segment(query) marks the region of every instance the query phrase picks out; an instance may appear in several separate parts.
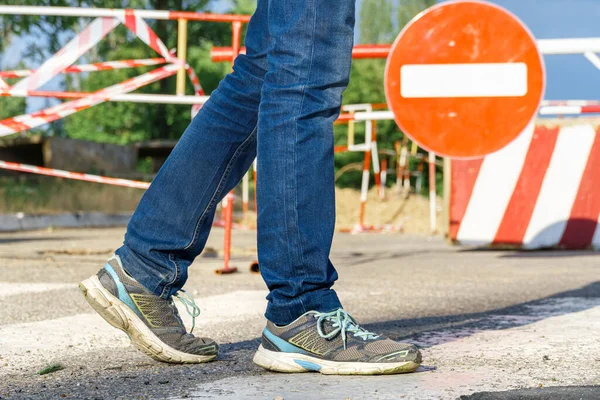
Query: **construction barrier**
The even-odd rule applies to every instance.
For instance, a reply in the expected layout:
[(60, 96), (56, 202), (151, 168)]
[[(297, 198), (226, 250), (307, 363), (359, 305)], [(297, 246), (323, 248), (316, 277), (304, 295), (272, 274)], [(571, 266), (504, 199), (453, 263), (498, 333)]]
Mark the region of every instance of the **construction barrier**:
[(452, 160), (450, 169), (449, 208), (449, 237), (455, 243), (469, 245), (511, 247), (530, 249), (552, 248), (581, 249), (600, 247), (600, 230), (597, 225), (600, 212), (600, 188), (597, 177), (600, 166), (600, 120), (576, 121), (538, 121), (536, 126), (531, 126), (513, 142), (506, 147), (483, 158), (468, 160)]
[[(167, 11), (15, 6), (0, 6), (0, 14), (96, 17), (94, 21), (62, 49), (36, 70), (0, 71), (0, 96), (27, 97), (51, 97), (70, 100), (56, 106), (37, 112), (0, 121), (0, 137), (43, 125), (106, 101), (126, 101), (193, 104), (192, 116), (207, 99), (193, 70), (186, 62), (187, 20), (223, 22), (232, 24), (232, 47), (212, 49), (213, 61), (231, 61), (244, 50), (240, 42), (242, 24), (249, 21), (250, 16), (224, 15)], [(525, 221), (521, 214), (520, 198), (512, 199), (527, 182), (519, 174), (529, 175), (530, 162), (535, 160), (538, 136), (553, 137), (543, 125), (526, 131), (507, 147), (480, 160), (452, 161), (450, 191), (450, 238), (458, 243), (494, 244), (507, 243), (530, 248), (556, 245), (557, 240), (543, 239), (559, 235), (537, 234), (541, 226), (548, 225), (542, 215), (552, 214), (548, 199), (532, 206), (529, 221), (520, 238), (511, 229), (516, 226), (508, 216), (517, 215), (521, 224)], [(385, 105), (347, 105), (337, 122), (348, 123), (348, 145), (335, 151), (360, 151), (364, 153), (362, 209), (357, 231), (373, 230), (363, 224), (363, 219), (371, 160), (380, 196), (384, 196), (384, 187), (381, 182), (387, 179), (388, 165), (381, 170), (376, 139), (376, 120), (395, 120), (393, 111), (375, 111), (389, 108)], [(160, 58), (114, 61), (74, 66), (72, 64), (121, 23), (159, 54)], [(118, 84), (92, 93), (72, 92), (50, 92), (38, 89), (58, 74), (86, 72), (162, 64), (159, 68)], [(587, 215), (587, 198), (596, 199), (585, 190), (585, 179), (580, 176), (583, 188), (572, 189), (573, 197), (583, 196), (583, 200), (573, 200), (571, 214), (558, 213), (565, 225), (558, 243), (577, 248), (595, 243), (595, 228), (589, 240), (573, 239), (574, 235), (583, 231), (574, 220), (597, 221), (597, 216)], [(540, 53), (545, 55), (568, 54), (583, 54), (591, 63), (600, 69), (600, 37), (574, 39), (538, 39), (535, 44)], [(121, 180), (31, 166), (0, 163), (1, 168), (96, 182), (144, 188), (148, 183)], [(599, 102), (577, 101), (551, 101), (540, 104), (539, 115), (579, 115), (600, 113)], [(178, 21), (178, 37), (177, 54), (167, 48), (145, 22), (144, 18)], [(584, 129), (585, 124), (559, 128), (553, 145), (557, 149), (583, 146), (568, 144), (570, 140), (592, 140), (585, 157), (593, 158), (595, 140), (574, 132), (595, 130), (591, 125)], [(152, 95), (130, 93), (138, 88), (177, 73), (177, 95)], [(225, 227), (225, 266), (218, 272), (227, 273), (234, 269), (229, 267), (229, 253), (232, 222), (233, 192), (223, 200), (223, 219), (214, 222)], [(396, 146), (396, 178), (399, 188), (410, 184), (410, 172), (407, 165), (408, 143), (404, 141)], [(419, 164), (419, 172), (423, 173), (425, 161), (429, 163), (431, 230), (436, 228), (435, 188), (436, 154), (430, 152)], [(353, 58), (388, 58), (393, 47), (389, 45), (358, 45), (353, 50)], [(364, 144), (354, 144), (354, 123), (365, 121), (366, 139)], [(544, 187), (549, 186), (551, 195), (567, 196), (545, 180), (540, 185), (538, 196), (543, 199)], [(242, 199), (244, 210), (248, 209), (248, 176), (244, 178)], [(191, 80), (196, 96), (184, 96), (186, 75)], [(501, 192), (484, 204), (479, 200), (495, 190)], [(574, 180), (571, 175), (561, 190), (572, 187)], [(563, 168), (571, 172), (581, 159)], [(23, 78), (12, 86), (5, 79)], [(500, 168), (497, 158), (511, 161)], [(566, 151), (551, 150), (566, 159)], [(588, 167), (583, 165), (579, 175), (586, 175)], [(485, 224), (494, 218), (498, 219), (494, 232), (494, 223)], [(553, 172), (552, 163), (548, 161), (547, 170)], [(590, 231), (591, 222), (585, 222), (585, 228)], [(493, 191), (486, 186), (498, 185)], [(412, 156), (417, 152), (414, 142)], [(513, 183), (513, 193), (507, 190)], [(563, 136), (563, 130), (571, 134)]]
[(147, 182), (115, 178), (61, 170), (10, 162), (0, 161), (0, 169), (23, 172), (34, 174), (49, 176), (68, 179), (84, 181), (111, 185), (143, 189), (148, 189), (151, 183)]
[[(10, 118), (0, 121), (0, 136), (6, 136), (43, 125), (107, 101), (116, 96), (128, 93), (154, 82), (176, 74), (183, 70), (187, 72), (198, 96), (203, 96), (204, 92), (196, 75), (191, 68), (184, 60), (174, 56), (174, 51), (169, 51), (162, 42), (135, 10), (113, 10), (113, 16), (96, 18), (81, 32), (35, 71), (7, 71), (2, 73), (3, 77), (23, 78), (11, 87), (4, 83), (0, 89), (0, 95), (20, 97), (37, 96), (75, 99), (50, 108), (29, 114)], [(38, 89), (57, 75), (64, 73), (75, 73), (87, 71), (97, 71), (109, 69), (130, 68), (142, 65), (154, 65), (167, 62), (165, 66), (92, 93), (39, 93)], [(71, 65), (121, 23), (162, 57), (158, 59), (130, 60), (117, 61), (76, 66)]]
[[(44, 7), (0, 6), (0, 14), (79, 16), (84, 17), (97, 17), (90, 24), (36, 70), (0, 71), (0, 96), (25, 97), (50, 97), (70, 100), (55, 106), (29, 114), (13, 117), (0, 121), (0, 137), (38, 127), (107, 101), (126, 101), (192, 104), (192, 118), (207, 99), (195, 71), (186, 63), (187, 20), (226, 22), (232, 23), (233, 59), (239, 50), (242, 24), (249, 21), (249, 16), (223, 15), (161, 11)], [(162, 58), (113, 61), (73, 66), (74, 62), (94, 46), (122, 22), (132, 33), (159, 54)], [(88, 72), (156, 65), (167, 64), (154, 70), (92, 93), (43, 91), (38, 89), (59, 74)], [(0, 169), (10, 170), (115, 185), (146, 189), (150, 183), (112, 178), (0, 161)], [(178, 20), (178, 51), (169, 50), (146, 23), (143, 18)], [(130, 94), (133, 90), (177, 74), (177, 96), (161, 95)], [(225, 221), (221, 224), (225, 227), (224, 266), (218, 273), (231, 273), (237, 270), (228, 266), (230, 257), (233, 202), (233, 192), (227, 198), (224, 209)], [(195, 96), (184, 96), (186, 74), (195, 90)], [(23, 78), (11, 86), (1, 78)], [(219, 225), (221, 221), (216, 220), (214, 225)]]

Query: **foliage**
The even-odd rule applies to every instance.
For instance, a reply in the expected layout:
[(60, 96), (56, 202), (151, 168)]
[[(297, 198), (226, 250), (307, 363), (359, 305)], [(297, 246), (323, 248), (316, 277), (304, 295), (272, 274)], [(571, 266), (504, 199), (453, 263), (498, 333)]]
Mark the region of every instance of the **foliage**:
[(360, 36), (360, 42), (370, 44), (390, 43), (394, 38), (395, 34), (393, 24), (392, 3), (388, 0), (362, 0), (360, 10), (359, 28)]
[(397, 22), (400, 28), (404, 27), (410, 20), (422, 11), (436, 4), (438, 0), (400, 0), (400, 4), (397, 11)]
[[(155, 139), (178, 139), (189, 123), (191, 115), (191, 107), (178, 105), (121, 103), (106, 103), (75, 115), (65, 121), (66, 136), (76, 138), (124, 144)], [(228, 24), (188, 22), (188, 62), (196, 70), (207, 93), (213, 90), (228, 70), (227, 64), (214, 64), (210, 62), (209, 52), (212, 45), (225, 45), (231, 42)], [(97, 57), (94, 61), (155, 57), (154, 51), (126, 31), (126, 27), (120, 26), (111, 36), (110, 40), (103, 41), (98, 48)], [(113, 71), (107, 73), (92, 73), (80, 81), (80, 90), (93, 91), (132, 77), (153, 68)], [(209, 0), (184, 1), (180, 0), (153, 0), (148, 8), (190, 11), (195, 10), (201, 11), (206, 9)], [(177, 45), (177, 23), (173, 21), (147, 21), (170, 50)], [(176, 77), (170, 77), (142, 88), (137, 92), (144, 93), (175, 93)], [(187, 94), (194, 94), (191, 85), (187, 82)]]
[[(54, 123), (48, 133), (75, 138), (95, 141), (125, 144), (145, 140), (160, 139), (176, 139), (182, 134), (190, 120), (191, 106), (163, 105), (149, 105), (129, 103), (106, 103), (68, 117), (59, 123)], [(38, 65), (58, 50), (89, 23), (89, 19), (37, 16), (2, 16), (0, 20), (0, 32), (5, 32), (0, 49), (6, 46), (12, 35), (30, 35), (41, 39), (30, 42), (22, 55), (31, 65)], [(209, 51), (213, 45), (228, 45), (231, 41), (230, 24), (189, 22), (188, 27), (189, 46), (188, 51), (188, 61), (197, 72), (207, 93), (213, 90), (229, 69), (228, 64), (214, 64), (210, 62)], [(156, 53), (129, 32), (126, 27), (120, 26), (83, 57), (81, 62), (95, 62), (138, 58), (157, 57)], [(166, 9), (188, 11), (207, 11), (211, 0), (51, 0), (43, 5), (61, 6)], [(148, 71), (153, 68), (134, 69), (61, 76), (60, 84), (65, 90), (94, 91), (122, 81)], [(146, 21), (170, 49), (177, 46), (177, 21)], [(140, 89), (140, 93), (175, 93), (175, 76)], [(2, 99), (3, 115), (20, 115), (10, 101), (10, 109)], [(41, 5), (39, 0), (14, 1), (9, 0), (7, 4), (32, 5)], [(251, 1), (239, 0), (234, 5), (246, 11), (251, 10)], [(194, 94), (188, 82), (186, 94)]]
[[(371, 44), (392, 43), (398, 33), (413, 17), (426, 8), (436, 3), (436, 0), (400, 0), (400, 2), (389, 0), (362, 0), (358, 25), (359, 37), (358, 42)], [(371, 60), (367, 59), (353, 60), (349, 86), (344, 93), (344, 104), (363, 103), (386, 103), (384, 84), (384, 73), (386, 60), (382, 59)], [(394, 141), (401, 140), (404, 136), (393, 121), (377, 121), (377, 141), (380, 149), (394, 149)], [(361, 183), (361, 171), (352, 171), (344, 174), (337, 181), (338, 186), (359, 188)], [(362, 162), (364, 156), (360, 153), (341, 153), (336, 156), (336, 170), (350, 163)], [(346, 144), (346, 138), (347, 126), (335, 127), (337, 145)], [(359, 143), (364, 137), (364, 124), (357, 124), (355, 142)], [(413, 162), (412, 169), (416, 169), (416, 163)], [(427, 179), (427, 168), (423, 179)], [(424, 187), (428, 185), (426, 180)]]
[(2, 105), (0, 108), (0, 120), (18, 115), (24, 114), (26, 106), (26, 98), (6, 97), (1, 99)]
[[(70, 116), (53, 125), (46, 133), (76, 138), (110, 143), (125, 144), (158, 139), (178, 140), (190, 121), (190, 106), (144, 104), (108, 102)], [(88, 23), (90, 19), (37, 16), (0, 16), (0, 54), (13, 37), (26, 35), (36, 37), (36, 41), (31, 41), (23, 55), (30, 65), (37, 65), (59, 49)], [(359, 43), (391, 43), (401, 28), (420, 11), (433, 4), (437, 0), (362, 0), (358, 23)], [(192, 22), (188, 22), (188, 61), (196, 71), (206, 92), (210, 93), (230, 69), (230, 63), (212, 63), (209, 54), (212, 46), (227, 46), (231, 44), (231, 28), (229, 24)], [(343, 103), (386, 103), (383, 82), (385, 59), (373, 60), (355, 60), (352, 67), (350, 83), (344, 94)], [(5, 4), (94, 7), (166, 9), (196, 11), (209, 11), (211, 0), (48, 0), (5, 0)], [(81, 62), (93, 62), (125, 59), (157, 57), (153, 51), (130, 33), (124, 26), (120, 26), (83, 57)], [(94, 91), (122, 81), (155, 68), (142, 68), (71, 75), (59, 79), (64, 90)], [(393, 149), (393, 142), (402, 139), (403, 135), (392, 121), (381, 121), (377, 123), (379, 148)], [(170, 50), (177, 46), (177, 23), (173, 21), (147, 21)], [(0, 104), (0, 118), (22, 114), (25, 107), (25, 99), (3, 98)], [(140, 93), (175, 93), (175, 76), (141, 88)], [(233, 0), (231, 13), (252, 14), (257, 0)], [(336, 156), (336, 168), (355, 162), (362, 162), (361, 153), (344, 153)], [(360, 186), (360, 172), (347, 172), (337, 181), (340, 186)], [(336, 144), (344, 144), (346, 140), (346, 125), (335, 126)], [(357, 123), (356, 143), (360, 142), (364, 129)], [(188, 81), (186, 94), (194, 94)]]

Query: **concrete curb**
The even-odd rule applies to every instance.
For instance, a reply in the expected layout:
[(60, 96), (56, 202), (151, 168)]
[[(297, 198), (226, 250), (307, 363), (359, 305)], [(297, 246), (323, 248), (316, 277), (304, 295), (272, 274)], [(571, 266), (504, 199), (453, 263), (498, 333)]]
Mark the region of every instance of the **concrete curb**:
[(107, 214), (94, 212), (88, 213), (69, 213), (53, 215), (28, 215), (21, 213), (0, 215), (0, 232), (9, 232), (33, 230), (52, 228), (92, 228), (109, 227), (126, 226), (132, 214), (131, 213), (111, 214)]

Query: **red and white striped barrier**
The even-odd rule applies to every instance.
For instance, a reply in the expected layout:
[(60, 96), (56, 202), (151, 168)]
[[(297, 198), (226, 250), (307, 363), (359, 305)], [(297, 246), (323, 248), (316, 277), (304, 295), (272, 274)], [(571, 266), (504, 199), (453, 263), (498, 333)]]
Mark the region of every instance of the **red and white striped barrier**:
[[(0, 137), (12, 134), (39, 126), (101, 103), (114, 100), (145, 85), (186, 70), (194, 88), (196, 96), (200, 101), (193, 101), (192, 118), (197, 113), (207, 99), (197, 76), (193, 70), (185, 61), (186, 21), (190, 20), (224, 22), (231, 22), (233, 30), (233, 54), (237, 55), (240, 45), (242, 23), (249, 21), (250, 16), (222, 15), (161, 11), (39, 7), (0, 6), (0, 14), (51, 15), (90, 17), (94, 16), (98, 18), (35, 71), (6, 71), (2, 76), (16, 78), (25, 77), (11, 88), (0, 76), (0, 96), (28, 97), (33, 96), (76, 99), (35, 113), (10, 118), (0, 121)], [(146, 60), (128, 60), (71, 67), (71, 64), (113, 30), (121, 22), (141, 40), (163, 57), (162, 59)], [(131, 68), (142, 65), (154, 65), (159, 63), (170, 63), (155, 70), (93, 93), (53, 92), (45, 92), (38, 89), (58, 74), (122, 68)], [(0, 168), (33, 173), (125, 186), (141, 184), (130, 181), (11, 163), (1, 162)], [(169, 19), (179, 19), (179, 47), (183, 46), (180, 59), (173, 55), (142, 18)], [(230, 253), (230, 239), (232, 226), (233, 192), (228, 195), (225, 216), (225, 264), (220, 273), (236, 272), (236, 268), (228, 266)], [(177, 101), (186, 96), (179, 86), (184, 75), (178, 75)], [(139, 101), (142, 94), (128, 99)], [(141, 183), (143, 188), (147, 188), (147, 183)]]
[(10, 162), (0, 161), (0, 169), (16, 171), (36, 174), (84, 181), (119, 186), (146, 189), (149, 187), (150, 183), (146, 182), (107, 177), (82, 173), (72, 172), (61, 170)]
[[(10, 135), (25, 130), (37, 127), (110, 100), (114, 97), (128, 93), (141, 87), (175, 74), (182, 68), (186, 69), (194, 87), (197, 95), (202, 96), (204, 92), (197, 77), (191, 67), (173, 55), (140, 16), (137, 11), (129, 10), (124, 10), (111, 17), (99, 17), (40, 67), (18, 82), (12, 87), (0, 86), (0, 94), (10, 96), (45, 95), (35, 91), (57, 75), (63, 73), (69, 69), (72, 64), (122, 22), (126, 26), (139, 38), (162, 56), (162, 60), (171, 63), (126, 81), (92, 93), (79, 96), (70, 92), (66, 97), (75, 98), (81, 98), (30, 114), (10, 118), (0, 121), (0, 137)], [(127, 63), (131, 68), (138, 60), (125, 60), (120, 67), (124, 67)], [(116, 66), (111, 64), (84, 66), (84, 68)], [(78, 68), (71, 67), (72, 72), (81, 72)], [(195, 105), (194, 112), (198, 110), (201, 105)]]
[[(125, 94), (115, 95), (106, 100), (112, 102), (125, 102), (155, 104), (165, 104), (198, 105), (202, 105), (208, 100), (209, 96), (185, 95), (166, 95), (156, 94), (134, 93), (129, 94)], [(44, 91), (26, 91), (20, 92), (13, 91), (9, 97), (44, 97), (64, 99), (80, 99), (92, 95), (92, 92)], [(7, 96), (4, 91), (0, 89), (0, 96)]]
[(53, 56), (45, 62), (32, 75), (28, 76), (14, 85), (12, 89), (19, 90), (34, 90), (42, 86), (55, 76), (59, 74), (72, 64), (101, 40), (119, 24), (118, 20), (114, 18), (99, 18), (94, 21)]
[(562, 106), (544, 106), (540, 108), (540, 115), (576, 115), (591, 114), (600, 113), (600, 105), (585, 105), (575, 106), (566, 105)]
[[(165, 58), (151, 58), (149, 59), (141, 59), (114, 61), (102, 62), (70, 66), (64, 69), (61, 73), (76, 73), (100, 71), (123, 69), (157, 65), (168, 63)], [(4, 78), (8, 79), (21, 78), (29, 76), (36, 72), (38, 70), (14, 70), (12, 71), (0, 71), (0, 78)]]
[(472, 245), (508, 245), (529, 249), (556, 247), (578, 249), (600, 246), (600, 230), (597, 225), (600, 212), (600, 186), (597, 179), (600, 168), (600, 136), (599, 124), (571, 121), (569, 125), (548, 127), (541, 125), (535, 127), (531, 126), (512, 143), (505, 148), (482, 159), (466, 160), (455, 160), (451, 161), (450, 216), (450, 238), (458, 243)]
[(34, 128), (67, 116), (101, 103), (105, 102), (113, 96), (125, 93), (130, 92), (148, 84), (175, 74), (181, 67), (181, 63), (176, 64), (170, 64), (126, 81), (98, 91), (86, 97), (68, 102), (34, 113), (10, 118), (0, 121), (0, 137), (10, 135), (28, 129)]
[[(51, 16), (80, 17), (120, 17), (130, 10), (123, 9), (101, 8), (75, 7), (24, 6), (20, 5), (0, 5), (0, 14), (15, 15), (31, 15), (38, 16), (42, 15)], [(251, 15), (220, 14), (202, 13), (198, 12), (151, 10), (133, 10), (135, 15), (145, 19), (166, 20), (176, 20), (183, 19), (191, 21), (220, 22), (237, 22), (248, 23)]]
[[(382, 58), (384, 59), (388, 57), (390, 51), (391, 45), (387, 44), (379, 44), (361, 45), (359, 44), (354, 46), (352, 50), (352, 58), (357, 59), (367, 59)], [(211, 50), (211, 60), (214, 62), (226, 62), (230, 61), (234, 53), (233, 47), (213, 47)], [(240, 51), (241, 55), (246, 53), (246, 48), (241, 46)]]

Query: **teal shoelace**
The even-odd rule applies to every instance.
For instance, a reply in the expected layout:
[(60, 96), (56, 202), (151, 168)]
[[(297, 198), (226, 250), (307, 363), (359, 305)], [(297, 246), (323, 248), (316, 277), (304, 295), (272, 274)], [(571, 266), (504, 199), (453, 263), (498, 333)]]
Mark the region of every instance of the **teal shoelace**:
[[(317, 329), (318, 333), (322, 338), (329, 339), (336, 336), (340, 332), (345, 350), (346, 348), (347, 333), (351, 333), (356, 337), (362, 338), (364, 340), (377, 339), (379, 336), (360, 327), (356, 321), (346, 312), (341, 308), (334, 311), (326, 313), (316, 313), (317, 321)], [(323, 330), (323, 325), (325, 321), (331, 322), (334, 329), (326, 335)]]
[(193, 333), (195, 326), (195, 319), (201, 314), (200, 308), (196, 304), (194, 300), (186, 291), (182, 289), (173, 296), (177, 297), (181, 303), (185, 306), (187, 312), (192, 318), (192, 327), (190, 333)]

